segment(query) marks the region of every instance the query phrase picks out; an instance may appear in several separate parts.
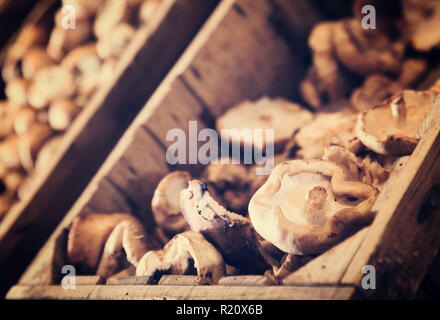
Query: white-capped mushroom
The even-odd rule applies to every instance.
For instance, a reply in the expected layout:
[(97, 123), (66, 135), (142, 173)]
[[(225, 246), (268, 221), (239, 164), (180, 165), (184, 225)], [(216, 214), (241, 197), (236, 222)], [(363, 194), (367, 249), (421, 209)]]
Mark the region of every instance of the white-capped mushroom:
[(293, 160), (279, 165), (275, 168), (267, 181), (254, 195), (249, 204), (249, 216), (256, 231), (265, 239), (271, 242), (281, 250), (287, 253), (299, 255), (308, 255), (320, 253), (326, 250), (363, 226), (372, 221), (374, 214), (371, 210), (378, 193), (377, 189), (361, 182), (356, 179), (357, 172), (353, 172), (348, 168), (330, 161), (318, 160)]
[[(143, 228), (140, 222), (135, 218), (129, 214), (119, 213), (108, 214), (102, 213), (90, 213), (77, 216), (72, 223), (68, 236), (67, 247), (67, 262), (76, 266), (79, 274), (93, 274), (97, 272), (99, 265), (99, 270), (107, 275), (119, 270), (115, 265), (123, 262), (121, 261), (116, 261), (118, 257), (122, 257), (121, 250), (124, 249), (125, 254), (134, 262), (141, 258), (144, 253), (158, 248), (158, 244)], [(108, 264), (100, 261), (104, 255)], [(147, 250), (139, 257), (141, 250)], [(116, 250), (111, 253), (110, 249)], [(121, 227), (117, 227), (120, 223)]]
[(188, 187), (188, 183), (191, 179), (191, 175), (185, 171), (174, 171), (163, 178), (159, 183), (153, 195), (151, 206), (155, 220), (158, 226), (169, 235), (174, 235), (189, 229), (189, 227), (181, 212), (180, 201), (180, 192)]
[(386, 155), (406, 155), (411, 154), (418, 142), (416, 135), (418, 129), (434, 102), (437, 93), (433, 91), (424, 91), (404, 90), (403, 92), (364, 112), (358, 115), (357, 123), (355, 128), (357, 136), (362, 143), (371, 150), (379, 154)]
[(37, 72), (30, 85), (28, 91), (28, 100), (31, 106), (37, 109), (41, 109), (46, 107), (55, 99), (71, 97), (75, 91), (75, 82), (73, 73), (67, 68), (59, 66), (50, 66)]
[(223, 255), (225, 262), (245, 272), (256, 273), (261, 273), (268, 268), (269, 264), (261, 254), (259, 244), (249, 219), (227, 210), (211, 197), (206, 184), (196, 180), (191, 180), (189, 184), (188, 188), (182, 191), (180, 197), (180, 202), (183, 215), (193, 231), (202, 233), (219, 251)]
[(164, 274), (174, 274), (178, 275), (193, 274), (197, 274), (200, 278), (199, 284), (216, 284), (225, 274), (225, 265), (222, 256), (213, 245), (208, 242), (201, 234), (193, 231), (187, 231), (177, 235), (166, 244), (163, 250), (147, 252), (142, 258), (137, 267), (136, 272), (136, 276), (146, 276), (150, 278), (150, 282), (153, 283), (159, 280), (160, 276)]
[[(263, 97), (255, 102), (245, 101), (231, 108), (225, 113), (217, 119), (216, 126), (218, 132), (222, 135), (222, 130), (230, 130), (230, 137), (233, 143), (248, 146), (254, 146), (264, 149), (267, 143), (274, 143), (275, 150), (281, 149), (299, 128), (312, 120), (313, 116), (311, 112), (297, 104), (293, 103), (281, 98), (271, 99), (267, 97)], [(253, 129), (261, 130), (262, 134), (261, 136), (262, 142), (260, 146), (257, 142), (258, 137), (254, 135)], [(266, 141), (266, 137), (268, 130), (273, 130), (274, 134), (273, 141)]]

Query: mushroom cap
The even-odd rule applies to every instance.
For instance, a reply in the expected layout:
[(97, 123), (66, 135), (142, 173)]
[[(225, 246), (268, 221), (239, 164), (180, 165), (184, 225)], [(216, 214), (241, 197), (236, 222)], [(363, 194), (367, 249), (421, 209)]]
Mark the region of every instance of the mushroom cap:
[(75, 88), (74, 74), (69, 69), (59, 66), (50, 66), (37, 72), (30, 85), (28, 92), (28, 101), (34, 108), (39, 109), (46, 107), (56, 98), (67, 98), (73, 95)]
[(416, 134), (419, 127), (426, 115), (433, 105), (436, 93), (432, 91), (424, 91), (404, 90), (399, 94), (372, 108), (359, 114), (355, 130), (357, 136), (362, 143), (371, 150), (379, 154), (386, 155), (406, 155), (411, 154), (417, 144)]
[(158, 9), (163, 2), (163, 0), (151, 0), (147, 1), (143, 1), (139, 9), (139, 18), (141, 22), (146, 24), (150, 22), (156, 14)]
[[(225, 274), (225, 264), (221, 255), (214, 246), (207, 241), (200, 233), (192, 231), (187, 231), (177, 235), (166, 244), (163, 250), (147, 252), (142, 258), (137, 267), (136, 276), (146, 276), (150, 277), (152, 282), (159, 276), (166, 273), (181, 275), (187, 274), (192, 272), (192, 268), (196, 269), (197, 274), (201, 279), (200, 284), (211, 283), (216, 284)], [(191, 265), (191, 260), (193, 260), (193, 265)]]
[(108, 238), (116, 226), (122, 221), (136, 219), (129, 214), (121, 213), (108, 214), (102, 213), (90, 213), (80, 215), (75, 218), (71, 225), (68, 237), (67, 254), (68, 262), (78, 267), (82, 273), (86, 273), (90, 274), (95, 272), (99, 262), (103, 248)]
[(28, 81), (22, 78), (16, 78), (11, 80), (6, 84), (5, 93), (10, 103), (11, 104), (19, 107), (23, 106), (27, 104), (27, 98), (26, 93), (29, 85)]
[(165, 231), (173, 235), (189, 229), (189, 227), (181, 212), (180, 201), (180, 192), (188, 187), (188, 183), (191, 179), (191, 175), (185, 171), (175, 171), (165, 176), (159, 183), (153, 195), (151, 206), (155, 220), (158, 226)]
[(325, 148), (332, 144), (339, 144), (345, 147), (355, 136), (354, 129), (356, 121), (356, 115), (350, 112), (344, 111), (339, 111), (337, 112), (322, 112), (318, 113), (313, 121), (301, 128), (295, 136), (295, 140), (300, 150), (297, 151), (297, 156), (306, 159), (320, 159), (324, 153)]
[(97, 269), (97, 274), (107, 278), (115, 274), (123, 268), (127, 262), (136, 267), (145, 253), (159, 248), (159, 243), (151, 236), (147, 233), (141, 222), (134, 218), (124, 220), (118, 223), (113, 230), (106, 241), (101, 258), (100, 262)]
[(404, 89), (402, 85), (396, 82), (381, 74), (372, 74), (367, 77), (361, 87), (358, 88), (353, 91), (350, 98), (350, 102), (357, 111), (362, 112), (369, 109), (374, 106), (378, 104), (382, 101), (391, 97), (397, 93)]
[(373, 73), (389, 72), (395, 74), (400, 71), (402, 61), (404, 52), (404, 48), (403, 44), (398, 42), (392, 43), (384, 34), (379, 31), (373, 33), (369, 32), (364, 32), (360, 22), (354, 19), (348, 19), (334, 27), (334, 35), (333, 35), (335, 51), (340, 62), (353, 73), (361, 75), (367, 75)]
[(23, 77), (28, 80), (31, 80), (37, 71), (45, 67), (52, 65), (54, 62), (48, 55), (44, 47), (35, 47), (30, 50), (23, 58), (22, 63), (22, 69)]
[(254, 195), (249, 204), (249, 216), (256, 231), (265, 239), (271, 242), (281, 250), (287, 253), (302, 255), (321, 253), (371, 221), (375, 215), (370, 211), (378, 193), (376, 189), (354, 179), (353, 174), (349, 169), (330, 161), (320, 160), (309, 161), (297, 160), (292, 160), (279, 165), (275, 168), (267, 181)]
[(294, 133), (299, 128), (313, 119), (313, 115), (311, 112), (297, 104), (293, 103), (281, 98), (271, 99), (267, 97), (263, 97), (255, 102), (245, 101), (233, 107), (217, 119), (216, 128), (221, 135), (223, 129), (227, 129), (250, 130), (249, 135), (242, 136), (238, 133), (231, 133), (231, 139), (233, 143), (240, 144), (247, 146), (253, 146), (256, 140), (253, 134), (253, 129), (262, 130), (262, 145), (255, 145), (259, 148), (264, 148), (268, 141), (266, 141), (266, 134), (267, 130), (274, 130), (274, 138), (275, 150), (283, 146)]
[(206, 185), (200, 181), (196, 180), (191, 180), (188, 187), (180, 193), (180, 202), (183, 215), (193, 231), (202, 233), (220, 252), (227, 263), (244, 271), (255, 273), (263, 272), (269, 265), (260, 252), (260, 247), (249, 219), (227, 210), (211, 197)]

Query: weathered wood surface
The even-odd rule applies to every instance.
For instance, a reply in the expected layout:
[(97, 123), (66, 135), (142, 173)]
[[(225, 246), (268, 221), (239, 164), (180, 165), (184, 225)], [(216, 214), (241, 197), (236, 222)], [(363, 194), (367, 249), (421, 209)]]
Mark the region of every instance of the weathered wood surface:
[(13, 286), (6, 297), (8, 299), (55, 299), (124, 300), (163, 300), (167, 299), (192, 300), (328, 300), (332, 299), (339, 300), (348, 299), (352, 294), (355, 289), (348, 287), (304, 287), (282, 286), (251, 287), (247, 286), (167, 286), (163, 285), (147, 286), (127, 286), (106, 285), (102, 286), (79, 286), (72, 290), (66, 290), (59, 286)]
[[(102, 167), (21, 279), (20, 284), (12, 289), (8, 297), (36, 297), (40, 295), (53, 298), (59, 293), (61, 298), (120, 298), (137, 299), (142, 297), (141, 290), (156, 292), (157, 286), (136, 289), (122, 288), (116, 293), (105, 288), (92, 288), (82, 294), (60, 293), (59, 288), (52, 286), (25, 286), (32, 284), (51, 284), (50, 277), (46, 277), (57, 235), (79, 214), (96, 210), (112, 212), (126, 209), (151, 222), (151, 215), (147, 206), (159, 178), (171, 169), (165, 165), (165, 150), (169, 143), (165, 141), (165, 133), (171, 128), (181, 128), (187, 131), (188, 120), (199, 120), (200, 126), (211, 125), (212, 119), (227, 107), (240, 100), (265, 94), (274, 95), (282, 94), (292, 83), (276, 88), (257, 77), (271, 70), (280, 71), (279, 66), (286, 65), (288, 70), (294, 66), (297, 57), (293, 54), (287, 58), (288, 48), (283, 41), (274, 40), (275, 45), (262, 50), (248, 39), (243, 40), (244, 34), (235, 35), (232, 26), (239, 31), (241, 24), (245, 24), (244, 33), (255, 35), (255, 39), (265, 39), (275, 31), (267, 26), (267, 18), (273, 14), (266, 2), (250, 8), (251, 0), (224, 0), (135, 120)], [(439, 226), (436, 202), (423, 204), (437, 177), (439, 171), (435, 159), (439, 157), (440, 144), (439, 140), (440, 120), (434, 111), (428, 117), (421, 133), (426, 131), (413, 155), (406, 165), (394, 171), (373, 209), (378, 212), (374, 223), (298, 270), (285, 279), (283, 287), (255, 286), (246, 291), (243, 286), (203, 286), (187, 290), (192, 293), (170, 297), (195, 299), (206, 294), (214, 299), (221, 298), (226, 292), (233, 293), (233, 299), (251, 299), (262, 290), (256, 299), (283, 299), (285, 293), (288, 300), (299, 297), (319, 299), (323, 297), (346, 298), (377, 296), (411, 296), (415, 292), (439, 246), (438, 237)], [(384, 281), (383, 287), (367, 293), (359, 291), (362, 275), (362, 268), (369, 263), (377, 268), (377, 283)], [(153, 177), (149, 176), (147, 187), (127, 192), (125, 188), (143, 183), (136, 171), (145, 170), (152, 173)], [(252, 56), (249, 61), (254, 61), (254, 69), (239, 74), (235, 71), (248, 56)], [(148, 150), (140, 152), (133, 142), (138, 135), (143, 135), (148, 142)], [(129, 174), (126, 168), (131, 161), (149, 164)], [(255, 68), (262, 61), (273, 67)], [(226, 60), (226, 55), (224, 48), (229, 49), (232, 59)], [(255, 91), (242, 83), (250, 80)], [(272, 82), (274, 74), (269, 73), (267, 80)], [(280, 291), (276, 294), (271, 294), (272, 287)]]
[[(48, 165), (46, 172), (41, 173), (28, 197), (13, 207), (0, 226), (0, 296), (17, 279), (41, 247), (92, 177), (132, 120), (169, 70), (218, 2), (217, 0), (165, 0), (154, 19), (148, 26), (140, 28), (121, 59), (120, 66), (108, 83), (96, 93), (65, 135), (59, 151), (53, 158), (53, 162)], [(125, 199), (115, 199), (120, 202)]]

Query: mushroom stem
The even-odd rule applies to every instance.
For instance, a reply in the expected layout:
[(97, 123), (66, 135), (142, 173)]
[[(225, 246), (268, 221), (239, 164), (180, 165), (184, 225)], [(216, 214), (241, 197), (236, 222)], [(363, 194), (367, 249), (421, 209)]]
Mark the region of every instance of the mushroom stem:
[(392, 101), (390, 106), (391, 108), (392, 115), (395, 121), (395, 123), (397, 127), (401, 127), (405, 125), (406, 123), (406, 109), (403, 103), (403, 97), (399, 96)]

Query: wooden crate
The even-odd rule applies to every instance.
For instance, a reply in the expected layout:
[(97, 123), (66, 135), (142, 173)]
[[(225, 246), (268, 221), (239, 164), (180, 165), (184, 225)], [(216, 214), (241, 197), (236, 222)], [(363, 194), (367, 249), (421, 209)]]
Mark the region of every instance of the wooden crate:
[[(281, 285), (267, 285), (260, 277), (221, 280), (217, 286), (193, 286), (190, 281), (162, 281), (157, 285), (102, 285), (88, 281), (74, 290), (64, 290), (59, 284), (64, 257), (67, 229), (76, 216), (90, 212), (131, 212), (152, 228), (152, 217), (149, 206), (153, 192), (159, 180), (171, 170), (177, 169), (166, 164), (165, 152), (169, 144), (165, 138), (168, 130), (174, 128), (187, 129), (189, 120), (198, 120), (199, 128), (212, 125), (212, 119), (230, 106), (246, 98), (256, 98), (264, 94), (295, 99), (297, 85), (304, 74), (304, 54), (294, 46), (289, 46), (293, 40), (285, 38), (288, 33), (297, 39), (304, 38), (321, 13), (315, 12), (308, 1), (284, 1), (224, 0), (213, 14), (126, 132), (98, 172), (16, 285), (7, 294), (8, 299), (298, 299), (406, 298), (414, 296), (440, 246), (440, 219), (438, 201), (432, 201), (439, 191), (440, 164), (437, 160), (440, 153), (440, 97), (436, 102), (421, 128), (422, 138), (413, 154), (402, 168), (393, 172), (375, 205), (377, 216), (372, 225), (362, 230), (313, 260), (287, 277)], [(284, 32), (280, 9), (311, 18), (295, 32)], [(362, 270), (367, 264), (376, 268), (377, 286), (375, 290), (362, 290)], [(195, 172), (201, 168), (189, 168)]]
[(117, 69), (110, 80), (95, 93), (64, 136), (59, 149), (52, 162), (48, 164), (44, 172), (39, 173), (34, 185), (25, 198), (14, 206), (1, 222), (0, 227), (0, 295), (6, 291), (18, 278), (47, 239), (97, 170), (130, 123), (156, 88), (218, 3), (218, 0), (165, 0), (152, 21), (147, 26), (139, 28), (135, 36), (121, 58)]

